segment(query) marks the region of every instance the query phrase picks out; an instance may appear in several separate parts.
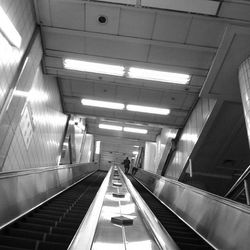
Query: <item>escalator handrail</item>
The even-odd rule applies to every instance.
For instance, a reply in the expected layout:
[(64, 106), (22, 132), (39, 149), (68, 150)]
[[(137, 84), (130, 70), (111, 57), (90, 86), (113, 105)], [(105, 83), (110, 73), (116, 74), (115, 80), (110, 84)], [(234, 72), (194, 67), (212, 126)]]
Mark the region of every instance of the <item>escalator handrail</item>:
[(231, 196), (235, 190), (241, 185), (242, 185), (245, 179), (249, 176), (250, 172), (250, 164), (245, 171), (243, 173), (237, 180), (234, 184), (225, 195), (224, 197), (226, 197), (230, 198), (230, 194)]
[(206, 197), (219, 203), (225, 204), (239, 210), (241, 210), (249, 213), (249, 209), (248, 207), (244, 205), (234, 201), (228, 198), (214, 194), (204, 190), (185, 184), (174, 179), (171, 179), (167, 177), (157, 175), (157, 174), (148, 171), (142, 170), (144, 169), (139, 169), (139, 171), (142, 171), (148, 174), (153, 175), (158, 179), (161, 179), (165, 181), (181, 187), (186, 188), (191, 191), (195, 193), (201, 194), (201, 195)]
[(91, 249), (91, 247), (95, 233), (102, 207), (104, 198), (109, 184), (110, 175), (111, 175), (112, 168), (111, 167), (105, 178), (93, 201), (86, 214), (74, 237), (71, 242), (68, 248), (68, 250), (76, 250), (87, 249)]
[(1, 172), (0, 175), (0, 179), (2, 179), (16, 177), (20, 176), (33, 174), (40, 173), (48, 171), (60, 170), (70, 168), (77, 167), (81, 165), (84, 165), (95, 164), (94, 161), (93, 163), (89, 163), (73, 164), (61, 165), (44, 167), (32, 168), (20, 170), (15, 171), (11, 171)]
[(120, 168), (119, 171), (122, 175), (128, 189), (134, 200), (134, 201), (141, 212), (141, 214), (144, 218), (144, 220), (148, 225), (148, 227), (151, 231), (159, 245), (160, 245), (161, 249), (165, 249), (178, 250), (179, 248), (176, 244), (172, 238), (160, 223), (156, 217), (136, 190), (131, 183), (127, 178)]

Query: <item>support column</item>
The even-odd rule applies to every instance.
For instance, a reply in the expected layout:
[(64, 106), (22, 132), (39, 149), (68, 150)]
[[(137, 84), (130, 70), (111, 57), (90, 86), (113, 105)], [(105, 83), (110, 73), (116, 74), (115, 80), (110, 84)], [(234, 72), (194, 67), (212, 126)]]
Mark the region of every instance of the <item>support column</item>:
[(250, 58), (248, 58), (240, 65), (239, 69), (239, 73), (238, 73), (240, 89), (243, 107), (245, 120), (248, 137), (249, 145), (250, 147)]

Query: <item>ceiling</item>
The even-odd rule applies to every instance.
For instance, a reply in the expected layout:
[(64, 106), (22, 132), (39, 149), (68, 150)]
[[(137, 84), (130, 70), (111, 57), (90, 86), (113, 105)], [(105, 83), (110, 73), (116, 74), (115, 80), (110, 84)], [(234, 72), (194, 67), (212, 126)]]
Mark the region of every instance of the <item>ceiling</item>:
[[(100, 137), (105, 144), (112, 136), (117, 145), (129, 142), (131, 147), (135, 142), (153, 141), (165, 126), (172, 128), (183, 128), (193, 107), (200, 96), (210, 96), (224, 101), (241, 102), (237, 78), (238, 65), (250, 54), (250, 33), (249, 28), (250, 14), (250, 1), (175, 0), (171, 1), (129, 0), (84, 1), (78, 0), (34, 0), (37, 20), (41, 30), (44, 53), (43, 64), (45, 73), (50, 75), (57, 76), (62, 99), (64, 112), (86, 117), (88, 132)], [(97, 62), (139, 67), (190, 74), (191, 78), (188, 85), (181, 85), (153, 81), (141, 80), (68, 70), (63, 68), (63, 58), (80, 59)], [(165, 108), (171, 109), (170, 115), (164, 116), (133, 112), (124, 110), (119, 111), (83, 106), (80, 101), (83, 97), (93, 99)], [(146, 135), (141, 135), (121, 132), (117, 133), (99, 129), (99, 122), (106, 122), (123, 125), (130, 124), (136, 127), (146, 127), (150, 132)], [(104, 25), (98, 21), (99, 16), (104, 16), (107, 21)], [(125, 147), (119, 151), (129, 152)]]

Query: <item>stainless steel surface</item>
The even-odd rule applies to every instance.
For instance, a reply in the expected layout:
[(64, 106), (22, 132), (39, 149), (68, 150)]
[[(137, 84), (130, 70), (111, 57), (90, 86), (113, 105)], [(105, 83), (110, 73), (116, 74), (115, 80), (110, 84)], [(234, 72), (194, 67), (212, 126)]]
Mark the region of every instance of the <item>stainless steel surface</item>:
[(226, 194), (225, 197), (234, 199), (238, 197), (241, 193), (243, 190), (243, 185), (242, 185), (244, 180), (249, 178), (250, 168), (250, 166), (248, 166), (246, 170), (243, 173), (238, 179), (235, 183)]
[(163, 228), (158, 220), (153, 213), (149, 208), (145, 202), (141, 197), (137, 191), (135, 189), (131, 183), (125, 176), (121, 170), (121, 173), (128, 188), (128, 189), (141, 212), (141, 214), (144, 218), (144, 221), (148, 224), (148, 228), (150, 228), (155, 238), (158, 242), (158, 243), (161, 247), (161, 249), (179, 249), (178, 247), (171, 237), (164, 228)]
[(71, 243), (69, 247), (68, 246), (68, 250), (75, 250), (90, 249), (92, 244), (93, 239), (96, 229), (101, 209), (102, 209), (103, 201), (107, 188), (112, 169), (110, 169), (101, 186), (96, 196), (82, 222)]
[(245, 250), (249, 249), (250, 241), (250, 211), (249, 207), (216, 195), (204, 191), (179, 182), (174, 180), (159, 176), (139, 169), (135, 177), (141, 182), (157, 197), (178, 216), (212, 245), (217, 249), (236, 250)]
[(0, 199), (1, 203), (0, 210), (0, 228), (37, 205), (79, 180), (90, 173), (95, 171), (99, 167), (95, 164), (79, 164), (77, 165), (68, 165), (52, 167), (32, 169), (20, 171), (16, 171), (0, 174)]
[(246, 197), (247, 203), (247, 205), (250, 205), (249, 189), (248, 185), (247, 180), (244, 180), (244, 185)]
[[(153, 233), (153, 230), (158, 227), (150, 228), (151, 224), (157, 224), (156, 218), (152, 216), (151, 220), (155, 220), (154, 223), (150, 222), (145, 224), (145, 220), (148, 220), (151, 215), (147, 211), (145, 204), (138, 208), (135, 199), (141, 199), (138, 194), (134, 194), (133, 188), (126, 186), (128, 185), (132, 185), (126, 178), (120, 169), (119, 170), (121, 186), (116, 187), (112, 184), (118, 182), (118, 180), (114, 179), (114, 173), (117, 168), (111, 168), (108, 173), (96, 197), (86, 215), (73, 240), (68, 249), (69, 250), (77, 250), (84, 249), (101, 250), (106, 249), (113, 250), (127, 250), (142, 249), (147, 250), (170, 249), (178, 249), (172, 239), (168, 237), (157, 239), (155, 234), (160, 235), (159, 231)], [(123, 216), (133, 220), (133, 224), (128, 226), (115, 224), (111, 222), (111, 217), (118, 217)], [(114, 197), (112, 193), (121, 193), (125, 195), (124, 197)], [(132, 189), (133, 196), (129, 193)], [(168, 241), (159, 243), (161, 240)], [(148, 215), (143, 215), (144, 212)], [(169, 241), (172, 241), (170, 245)]]

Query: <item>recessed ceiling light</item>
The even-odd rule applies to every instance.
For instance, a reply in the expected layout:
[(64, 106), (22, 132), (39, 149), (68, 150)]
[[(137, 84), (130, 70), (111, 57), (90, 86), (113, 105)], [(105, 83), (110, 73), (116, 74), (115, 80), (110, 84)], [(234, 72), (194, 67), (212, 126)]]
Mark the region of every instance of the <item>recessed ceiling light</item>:
[(124, 68), (123, 66), (108, 64), (102, 63), (98, 63), (81, 60), (69, 59), (64, 59), (63, 64), (65, 69), (75, 70), (79, 71), (95, 73), (112, 75), (119, 76), (123, 76), (124, 74)]
[(118, 126), (106, 124), (99, 124), (99, 128), (103, 129), (114, 130), (118, 131), (122, 131), (122, 126)]
[(167, 115), (171, 112), (169, 111), (171, 110), (167, 109), (152, 107), (144, 106), (128, 104), (127, 106), (126, 104), (126, 109), (130, 111), (136, 111), (138, 112), (149, 113), (163, 115)]
[(14, 47), (20, 48), (22, 40), (22, 39), (20, 35), (11, 21), (3, 9), (0, 6), (0, 30), (3, 35), (4, 35), (11, 45), (16, 46)]
[(134, 67), (130, 67), (128, 72), (128, 76), (131, 78), (141, 79), (148, 80), (156, 81), (173, 83), (180, 84), (187, 84), (190, 80), (190, 75), (186, 74), (169, 72), (165, 71), (152, 70), (148, 69)]
[(148, 132), (148, 130), (144, 129), (135, 128), (129, 127), (125, 127), (124, 126), (123, 131), (127, 132), (138, 133), (143, 134), (147, 134)]
[(122, 103), (111, 102), (95, 100), (91, 99), (87, 99), (83, 98), (81, 101), (82, 104), (88, 106), (98, 107), (105, 108), (121, 110), (124, 109), (125, 105)]

